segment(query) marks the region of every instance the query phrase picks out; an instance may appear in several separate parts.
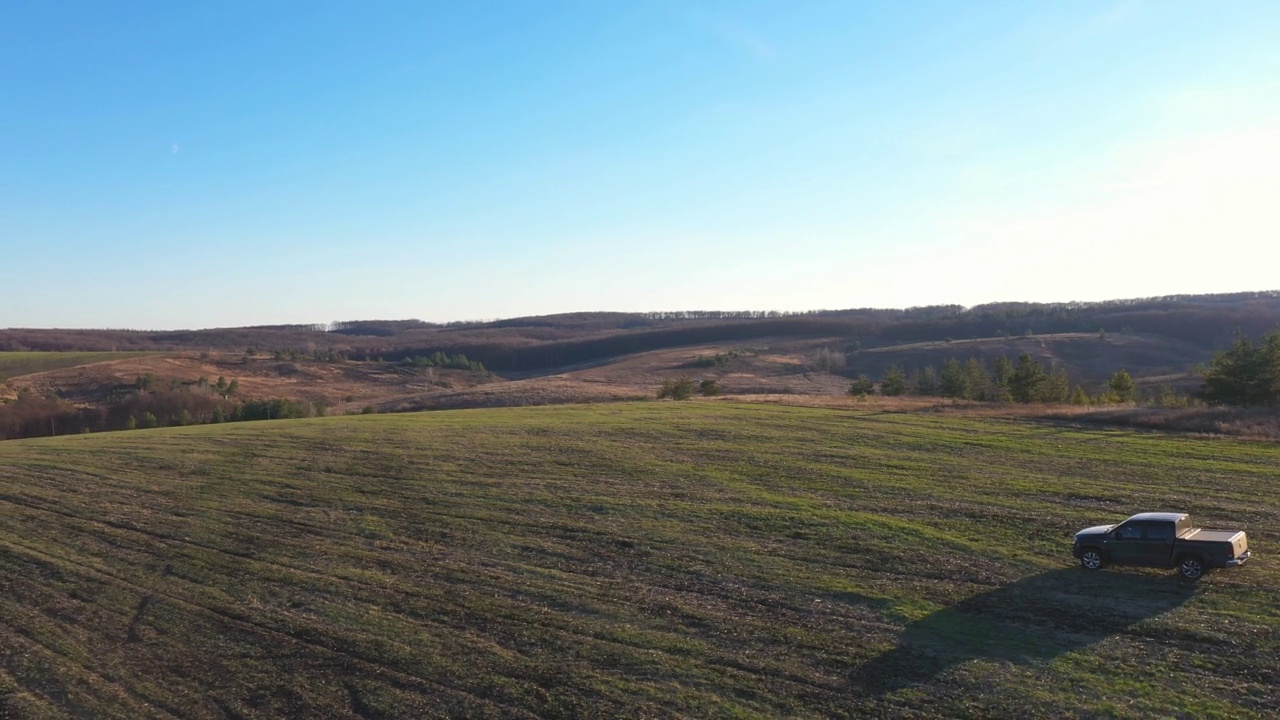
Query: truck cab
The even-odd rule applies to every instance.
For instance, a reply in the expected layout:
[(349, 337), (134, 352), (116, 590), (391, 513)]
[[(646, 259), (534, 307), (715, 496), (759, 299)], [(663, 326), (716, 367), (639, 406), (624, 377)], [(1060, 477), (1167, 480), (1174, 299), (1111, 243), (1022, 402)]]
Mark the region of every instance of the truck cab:
[(1187, 513), (1150, 512), (1137, 514), (1116, 525), (1090, 527), (1075, 534), (1072, 553), (1086, 570), (1098, 570), (1108, 564), (1170, 568), (1177, 567), (1184, 578), (1197, 579), (1210, 568), (1240, 566), (1251, 557), (1245, 531), (1204, 530), (1194, 527)]

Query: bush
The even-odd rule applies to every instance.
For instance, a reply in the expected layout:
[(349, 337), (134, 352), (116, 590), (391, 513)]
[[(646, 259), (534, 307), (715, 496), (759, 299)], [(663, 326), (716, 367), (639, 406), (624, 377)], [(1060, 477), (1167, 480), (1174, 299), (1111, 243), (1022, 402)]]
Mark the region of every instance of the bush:
[(304, 401), (298, 402), (287, 399), (272, 399), (268, 400), (252, 400), (244, 402), (236, 411), (235, 419), (241, 421), (281, 419), (293, 419), (313, 416), (314, 410), (310, 403)]
[(1177, 393), (1173, 388), (1166, 385), (1156, 389), (1154, 396), (1149, 399), (1149, 404), (1154, 407), (1164, 408), (1181, 409), (1187, 408), (1193, 406), (1193, 399), (1185, 395)]
[(847, 392), (849, 395), (857, 397), (864, 397), (870, 394), (874, 390), (874, 385), (870, 378), (865, 375), (859, 375), (851, 384)]
[(697, 357), (688, 363), (688, 367), (701, 368), (708, 368), (723, 367), (729, 364), (731, 357), (730, 355), (717, 353), (713, 355)]
[(689, 377), (681, 377), (674, 380), (668, 380), (664, 381), (657, 394), (658, 399), (663, 399), (684, 400), (689, 398), (695, 393), (695, 384)]

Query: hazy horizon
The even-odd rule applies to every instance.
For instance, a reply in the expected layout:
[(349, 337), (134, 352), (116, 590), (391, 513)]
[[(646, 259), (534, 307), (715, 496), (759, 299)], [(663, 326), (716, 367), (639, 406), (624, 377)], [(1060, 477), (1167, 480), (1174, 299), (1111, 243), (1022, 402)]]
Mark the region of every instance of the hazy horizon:
[(1209, 8), (1192, 2), (970, 3), (687, 3), (665, 0), (633, 6), (582, 4), (451, 6), (404, 2), (355, 9), (296, 2), (189, 7), (148, 1), (120, 8), (84, 3), (0, 7), (0, 61), (8, 70), (0, 106), (0, 254), (10, 271), (0, 327), (186, 329), (401, 317), (441, 322), (600, 311), (633, 312), (740, 308), (778, 311), (1003, 302), (1083, 302), (1270, 288), (1280, 259), (1280, 89), (1280, 5), (1254, 0)]
[[(586, 314), (713, 313), (765, 313), (796, 314), (868, 310), (885, 311), (906, 311), (931, 307), (959, 306), (966, 312), (985, 305), (1018, 304), (1066, 305), (1149, 300), (1157, 300), (1170, 297), (1200, 296), (1205, 294), (1173, 293), (1168, 295), (1154, 296), (1109, 298), (1097, 301), (1072, 300), (1056, 301), (997, 300), (973, 305), (961, 305), (957, 303), (942, 303), (893, 307), (883, 306), (855, 306), (840, 308), (814, 308), (787, 310), (772, 308), (689, 308), (662, 310), (577, 310), (529, 315), (512, 315), (497, 317), (470, 317), (435, 320), (413, 317), (372, 316), (284, 323), (251, 322), (241, 325), (148, 327), (109, 326), (18, 326), (0, 327), (0, 330), (38, 329), (43, 330), (151, 332), (195, 331), (300, 325), (330, 326), (336, 323), (353, 322), (421, 322), (434, 325), (491, 323), (517, 319)], [(1280, 289), (1240, 290), (1206, 295), (1265, 294), (1280, 294)]]

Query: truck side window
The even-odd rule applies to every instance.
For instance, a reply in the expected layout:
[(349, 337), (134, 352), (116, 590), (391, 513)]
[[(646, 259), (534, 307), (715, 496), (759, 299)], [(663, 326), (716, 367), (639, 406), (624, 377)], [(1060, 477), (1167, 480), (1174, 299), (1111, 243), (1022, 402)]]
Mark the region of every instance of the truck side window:
[(1142, 539), (1143, 533), (1142, 527), (1136, 523), (1121, 526), (1118, 531), (1120, 539), (1129, 540), (1135, 540)]
[(1173, 523), (1157, 522), (1152, 522), (1147, 525), (1145, 537), (1147, 540), (1164, 541), (1172, 540), (1174, 536), (1174, 527)]

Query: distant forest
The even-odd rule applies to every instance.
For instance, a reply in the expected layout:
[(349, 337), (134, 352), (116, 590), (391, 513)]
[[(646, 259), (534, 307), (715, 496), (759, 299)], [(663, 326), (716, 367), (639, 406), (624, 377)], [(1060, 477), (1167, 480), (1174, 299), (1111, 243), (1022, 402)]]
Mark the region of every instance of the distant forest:
[(1186, 295), (1086, 303), (998, 303), (966, 308), (948, 305), (898, 309), (855, 309), (800, 312), (748, 311), (699, 311), (636, 313), (580, 313), (479, 322), (428, 323), (418, 320), (378, 320), (182, 331), (0, 329), (0, 351), (74, 351), (182, 350), (260, 353), (291, 351), (354, 359), (408, 360), (436, 355), (464, 356), (492, 371), (518, 372), (595, 362), (622, 355), (680, 346), (773, 337), (843, 337), (864, 347), (901, 343), (1080, 332), (1162, 335), (1208, 350), (1224, 350), (1238, 334), (1258, 337), (1280, 327), (1280, 291), (1209, 295)]

